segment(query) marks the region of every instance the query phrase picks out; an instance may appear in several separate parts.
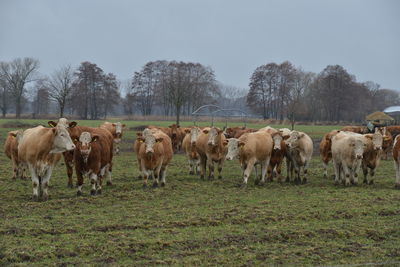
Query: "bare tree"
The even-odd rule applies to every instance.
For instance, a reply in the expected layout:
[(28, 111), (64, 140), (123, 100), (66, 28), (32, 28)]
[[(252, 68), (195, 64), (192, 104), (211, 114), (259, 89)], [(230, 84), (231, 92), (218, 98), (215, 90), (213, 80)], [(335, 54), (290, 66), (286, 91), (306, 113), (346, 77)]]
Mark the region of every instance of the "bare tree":
[[(9, 87), (9, 85), (5, 78), (4, 79), (2, 75), (0, 78), (0, 108), (2, 113), (2, 117), (5, 118), (9, 108), (9, 103), (11, 99)], [(2, 74), (0, 71), (0, 75)]]
[(57, 102), (59, 110), (59, 116), (63, 118), (65, 109), (68, 99), (72, 92), (72, 88), (73, 78), (74, 74), (71, 66), (67, 65), (62, 67), (54, 72), (48, 80), (49, 96), (53, 101)]
[(31, 58), (18, 58), (8, 63), (4, 62), (0, 63), (0, 68), (1, 76), (8, 84), (10, 92), (13, 97), (15, 101), (16, 114), (16, 118), (20, 118), (21, 113), (22, 109), (23, 98), (26, 91), (25, 85), (35, 80), (36, 71), (38, 70), (39, 66), (39, 61), (35, 59)]
[(48, 88), (45, 80), (41, 79), (36, 82), (34, 87), (33, 108), (34, 115), (48, 114), (49, 110), (50, 99), (49, 92), (49, 88)]

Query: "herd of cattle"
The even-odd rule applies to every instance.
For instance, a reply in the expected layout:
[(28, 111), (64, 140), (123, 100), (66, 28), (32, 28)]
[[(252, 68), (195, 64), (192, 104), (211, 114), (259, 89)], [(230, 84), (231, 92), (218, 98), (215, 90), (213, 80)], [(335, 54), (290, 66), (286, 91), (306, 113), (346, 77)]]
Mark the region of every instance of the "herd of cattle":
[[(204, 179), (208, 172), (208, 179), (214, 179), (214, 165), (217, 164), (218, 178), (222, 178), (221, 173), (225, 160), (239, 159), (245, 187), (253, 169), (255, 172), (256, 184), (272, 181), (275, 175), (280, 183), (284, 180), (281, 172), (284, 159), (286, 159), (287, 173), (286, 182), (292, 181), (298, 184), (307, 182), (307, 172), (313, 153), (313, 141), (305, 132), (293, 131), (286, 128), (276, 129), (268, 126), (260, 129), (253, 129), (242, 127), (227, 128), (223, 130), (216, 127), (208, 127), (200, 128), (195, 126), (182, 128), (174, 124), (168, 127), (149, 126), (137, 134), (133, 147), (137, 159), (139, 171), (146, 188), (149, 178), (154, 178), (153, 187), (166, 185), (166, 169), (174, 153), (182, 149), (189, 161), (189, 174), (200, 174), (200, 178)], [(69, 187), (73, 187), (73, 168), (75, 168), (77, 179), (77, 196), (82, 195), (83, 176), (87, 176), (91, 184), (91, 195), (101, 194), (103, 177), (107, 180), (107, 185), (112, 185), (113, 156), (119, 153), (119, 148), (125, 124), (104, 122), (100, 127), (78, 126), (76, 122), (61, 118), (57, 122), (49, 121), (50, 128), (39, 126), (25, 130), (10, 131), (7, 136), (4, 147), (6, 155), (11, 159), (13, 167), (13, 178), (25, 178), (28, 169), (33, 183), (33, 200), (48, 200), (48, 184), (54, 167), (63, 155), (67, 172)], [(382, 156), (387, 156), (391, 148), (396, 171), (396, 188), (400, 188), (400, 134), (400, 126), (390, 126), (376, 129), (374, 133), (366, 133), (366, 127), (347, 126), (339, 130), (334, 130), (324, 135), (320, 144), (320, 154), (324, 168), (324, 177), (328, 176), (327, 168), (329, 161), (333, 161), (335, 184), (342, 183), (346, 185), (357, 184), (358, 169), (362, 168), (364, 183), (373, 184), (375, 171)], [(261, 166), (261, 176), (258, 175), (258, 166)]]

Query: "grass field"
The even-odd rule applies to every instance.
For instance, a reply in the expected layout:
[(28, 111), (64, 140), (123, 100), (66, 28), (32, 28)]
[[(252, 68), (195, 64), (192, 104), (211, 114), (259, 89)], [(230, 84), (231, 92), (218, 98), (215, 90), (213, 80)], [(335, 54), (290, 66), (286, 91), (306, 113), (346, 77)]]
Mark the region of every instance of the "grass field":
[[(130, 151), (135, 132), (130, 130), (125, 133), (122, 154), (115, 157), (113, 171), (114, 185), (110, 187), (104, 186), (102, 195), (90, 196), (88, 180), (84, 180), (83, 197), (76, 197), (76, 188), (68, 189), (65, 166), (58, 164), (50, 181), (50, 199), (46, 202), (31, 202), (32, 186), (29, 180), (11, 180), (11, 162), (1, 153), (0, 162), (0, 266), (63, 266), (76, 265), (80, 266), (217, 265), (239, 266), (256, 265), (312, 266), (327, 265), (381, 263), (381, 266), (400, 266), (400, 191), (394, 189), (394, 170), (392, 161), (382, 161), (376, 175), (375, 184), (371, 186), (363, 185), (348, 187), (334, 186), (332, 179), (322, 179), (322, 170), (319, 158), (315, 156), (311, 165), (309, 181), (306, 185), (281, 184), (274, 182), (261, 186), (254, 186), (254, 176), (249, 181), (247, 189), (237, 187), (241, 182), (240, 170), (237, 162), (227, 162), (223, 170), (223, 180), (202, 181), (196, 176), (188, 175), (187, 163), (183, 155), (175, 155), (167, 172), (167, 184), (165, 188), (142, 190), (142, 181), (137, 179), (137, 167), (134, 153)], [(305, 131), (315, 138), (319, 138), (335, 126), (298, 126), (297, 129)], [(126, 122), (129, 128), (148, 124), (169, 126), (170, 122)], [(15, 128), (0, 128), (0, 135), (2, 143), (7, 132)], [(83, 125), (98, 126), (100, 121), (79, 121)], [(39, 120), (24, 120), (25, 124), (47, 123)], [(0, 126), (11, 122), (2, 120)], [(249, 127), (262, 127), (250, 123)]]

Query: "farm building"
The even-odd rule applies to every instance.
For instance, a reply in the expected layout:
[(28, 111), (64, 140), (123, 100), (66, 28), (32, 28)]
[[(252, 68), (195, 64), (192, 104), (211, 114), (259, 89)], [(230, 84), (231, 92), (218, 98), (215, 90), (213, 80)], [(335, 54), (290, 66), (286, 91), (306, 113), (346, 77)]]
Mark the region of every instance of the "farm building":
[(400, 122), (400, 106), (391, 106), (387, 108), (383, 111), (383, 112), (388, 115), (389, 115), (394, 118), (395, 122), (395, 124), (399, 124)]
[(377, 111), (366, 116), (366, 121), (369, 122), (370, 122), (376, 126), (383, 126), (393, 124), (393, 122), (396, 120), (383, 112)]

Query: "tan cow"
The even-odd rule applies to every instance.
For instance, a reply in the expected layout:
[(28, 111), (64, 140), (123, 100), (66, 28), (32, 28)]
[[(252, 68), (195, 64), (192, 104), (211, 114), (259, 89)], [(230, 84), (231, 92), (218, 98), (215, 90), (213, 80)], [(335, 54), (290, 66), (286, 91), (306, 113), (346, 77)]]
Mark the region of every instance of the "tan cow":
[[(243, 185), (246, 185), (249, 177), (250, 177), (252, 169), (254, 168), (256, 164), (261, 164), (261, 183), (265, 183), (265, 178), (270, 161), (273, 148), (273, 142), (272, 138), (270, 134), (264, 131), (258, 131), (260, 132), (248, 133), (242, 135), (239, 139), (235, 138), (231, 138), (225, 141), (223, 145), (227, 146), (228, 150), (226, 157), (227, 160), (232, 160), (238, 157), (240, 162), (241, 167), (243, 171)], [(259, 182), (257, 176), (256, 178), (255, 183), (258, 184)]]
[(335, 174), (335, 184), (339, 184), (342, 180), (347, 187), (351, 183), (356, 184), (358, 181), (358, 175), (357, 173), (362, 163), (363, 154), (366, 147), (365, 138), (363, 135), (351, 132), (345, 132), (341, 131), (332, 137), (332, 143), (331, 147), (332, 153), (332, 157)]
[(157, 187), (159, 183), (159, 179), (161, 178), (161, 186), (165, 186), (166, 180), (166, 169), (173, 156), (173, 152), (171, 140), (168, 135), (167, 135), (161, 131), (156, 131), (154, 132), (149, 132), (146, 134), (138, 135), (137, 140), (140, 144), (137, 150), (137, 154), (138, 162), (140, 162), (140, 167), (144, 180), (143, 186), (147, 188), (148, 178), (153, 173), (154, 180), (153, 187)]
[[(383, 137), (381, 133), (377, 130), (374, 134), (364, 134), (366, 146), (364, 150), (362, 162), (362, 166), (364, 177), (363, 182), (367, 184), (374, 184), (374, 176), (376, 168), (379, 166), (380, 160), (382, 153), (382, 149)], [(368, 180), (368, 169), (370, 174), (370, 180)]]
[(400, 189), (400, 135), (397, 135), (394, 140), (393, 148), (392, 150), (392, 154), (396, 172), (395, 187), (396, 189)]
[(13, 179), (19, 178), (24, 179), (25, 177), (25, 166), (19, 162), (18, 155), (18, 145), (21, 139), (23, 134), (23, 130), (14, 130), (16, 131), (12, 131), (8, 132), (4, 146), (4, 151), (7, 157), (12, 160), (13, 175)]
[(331, 146), (332, 142), (331, 140), (333, 136), (340, 132), (339, 130), (333, 130), (324, 135), (320, 143), (319, 149), (320, 153), (320, 156), (323, 163), (323, 168), (324, 170), (323, 177), (326, 178), (328, 177), (328, 166), (329, 162), (332, 158), (332, 153)]
[(101, 126), (100, 124), (100, 128), (108, 130), (112, 135), (113, 137), (114, 144), (113, 149), (113, 153), (116, 155), (118, 155), (120, 151), (120, 144), (122, 139), (123, 131), (124, 130), (126, 125), (125, 124), (121, 124), (121, 122), (112, 123), (108, 122), (104, 122)]
[(39, 200), (39, 188), (42, 195), (43, 200), (48, 200), (48, 184), (55, 164), (59, 161), (62, 152), (75, 149), (75, 147), (66, 128), (59, 125), (53, 128), (45, 128), (41, 126), (28, 129), (24, 131), (23, 136), (18, 147), (18, 156), (19, 160), (28, 166), (31, 176), (33, 187), (33, 200)]
[(199, 155), (197, 151), (197, 140), (201, 132), (200, 128), (195, 126), (190, 129), (185, 129), (186, 134), (183, 140), (182, 145), (183, 151), (184, 151), (189, 162), (189, 174), (194, 174), (194, 173), (198, 174), (200, 161)]
[(382, 152), (382, 159), (387, 160), (392, 148), (393, 144), (393, 137), (391, 133), (387, 130), (387, 127), (380, 127), (382, 128), (378, 128), (382, 135), (383, 135)]
[(341, 131), (345, 131), (352, 132), (360, 134), (364, 134), (368, 133), (368, 131), (367, 127), (363, 126), (344, 126), (341, 130)]
[[(294, 180), (295, 183), (307, 183), (307, 174), (309, 163), (310, 163), (313, 151), (313, 143), (310, 137), (306, 133), (302, 132), (295, 131), (291, 131), (289, 138), (285, 140), (290, 160), (290, 173), (289, 182), (293, 177), (293, 169), (296, 173), (296, 177)], [(301, 170), (303, 170), (303, 180), (301, 180)]]
[(100, 133), (92, 134), (88, 132), (82, 132), (77, 141), (75, 141), (76, 147), (74, 151), (74, 161), (78, 184), (77, 182), (78, 188), (77, 194), (78, 196), (82, 195), (83, 176), (87, 176), (90, 180), (92, 186), (90, 195), (101, 194), (102, 190), (102, 181), (104, 176), (109, 177), (111, 173), (109, 168), (112, 164), (112, 141), (108, 139), (106, 135)]
[(218, 163), (218, 178), (221, 179), (222, 177), (221, 173), (223, 165), (227, 151), (227, 147), (223, 144), (226, 139), (222, 129), (214, 127), (208, 127), (203, 129), (198, 139), (197, 144), (197, 151), (200, 157), (200, 166), (201, 174), (200, 178), (204, 179), (206, 172), (206, 165), (209, 169), (208, 179), (214, 179), (214, 163)]

